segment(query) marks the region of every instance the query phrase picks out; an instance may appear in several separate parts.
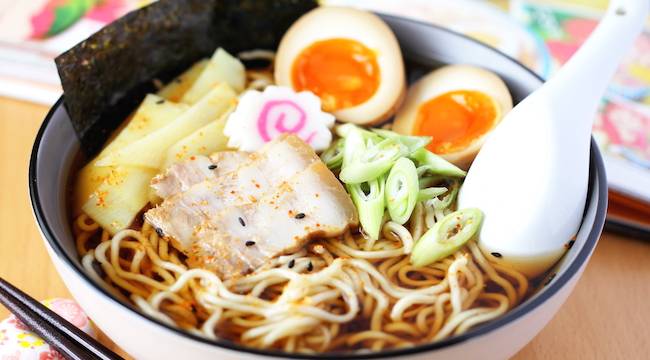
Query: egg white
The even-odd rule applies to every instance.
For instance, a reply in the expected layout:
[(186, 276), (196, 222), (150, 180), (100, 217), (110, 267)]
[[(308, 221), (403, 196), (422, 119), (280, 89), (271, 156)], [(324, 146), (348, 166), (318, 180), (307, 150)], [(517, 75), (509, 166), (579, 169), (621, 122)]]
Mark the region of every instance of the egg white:
[(380, 74), (379, 87), (370, 99), (361, 104), (332, 112), (340, 121), (366, 125), (380, 122), (392, 116), (404, 97), (405, 91), (405, 71), (401, 51), (395, 36), (387, 25), (377, 16), (371, 13), (356, 9), (340, 7), (320, 7), (304, 15), (290, 27), (284, 36), (277, 51), (275, 66), (275, 80), (278, 85), (293, 87), (292, 78), (292, 68), (296, 58), (307, 48), (316, 42), (329, 39), (342, 38), (357, 41), (376, 53), (376, 59)]

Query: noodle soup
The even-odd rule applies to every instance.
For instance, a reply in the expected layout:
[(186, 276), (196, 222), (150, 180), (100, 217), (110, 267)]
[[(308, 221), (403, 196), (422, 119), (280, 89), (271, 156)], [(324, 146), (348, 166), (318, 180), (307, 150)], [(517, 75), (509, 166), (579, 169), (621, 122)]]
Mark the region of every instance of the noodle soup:
[[(79, 256), (87, 275), (117, 298), (156, 320), (208, 339), (225, 339), (250, 347), (301, 353), (382, 350), (409, 347), (452, 337), (503, 315), (531, 295), (531, 278), (513, 268), (488, 261), (475, 241), (483, 217), (479, 209), (457, 209), (456, 197), (465, 173), (466, 155), (457, 166), (452, 158), (426, 150), (432, 134), (393, 133), (393, 122), (382, 122), (401, 106), (406, 86), (403, 73), (390, 78), (388, 87), (396, 87), (388, 110), (366, 107), (374, 95), (346, 104), (348, 91), (321, 79), (310, 79), (299, 91), (277, 74), (293, 45), (284, 41), (276, 52), (254, 51), (233, 55), (219, 48), (212, 58), (197, 63), (174, 81), (148, 96), (99, 153), (76, 174), (72, 186), (72, 225)], [(318, 55), (340, 61), (331, 77), (347, 70), (359, 55), (339, 54), (341, 48), (365, 51), (354, 43), (335, 46), (335, 52)], [(307, 55), (331, 50), (328, 44), (298, 53), (308, 68)], [(491, 99), (479, 108), (490, 107), (492, 116), (503, 115)], [(378, 94), (383, 87), (373, 72), (371, 93)], [(385, 61), (403, 66), (398, 48), (399, 61), (374, 59), (380, 72)], [(269, 66), (245, 67), (250, 60), (267, 60)], [(344, 75), (353, 89), (357, 81), (353, 71)], [(366, 15), (351, 10), (361, 23)], [(320, 91), (311, 91), (308, 85), (316, 83)]]

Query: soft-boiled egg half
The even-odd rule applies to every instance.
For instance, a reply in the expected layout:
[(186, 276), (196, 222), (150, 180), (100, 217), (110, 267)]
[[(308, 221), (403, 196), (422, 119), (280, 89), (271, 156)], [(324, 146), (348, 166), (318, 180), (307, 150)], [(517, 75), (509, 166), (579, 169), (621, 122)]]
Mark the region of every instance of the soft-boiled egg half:
[(323, 110), (331, 113), (340, 121), (366, 125), (381, 122), (394, 114), (405, 94), (405, 70), (399, 45), (395, 36), (387, 25), (377, 15), (357, 9), (338, 7), (320, 7), (304, 15), (290, 27), (282, 39), (278, 49), (275, 64), (275, 80), (278, 85), (291, 87), (297, 91), (311, 91), (321, 99)]
[(486, 136), (500, 121), (505, 114), (513, 108), (512, 99), (506, 84), (495, 74), (482, 68), (466, 65), (450, 65), (438, 69), (419, 79), (409, 90), (404, 104), (396, 116), (393, 129), (399, 133), (432, 137), (432, 142), (428, 145), (428, 149), (460, 167), (467, 169), (480, 149)]

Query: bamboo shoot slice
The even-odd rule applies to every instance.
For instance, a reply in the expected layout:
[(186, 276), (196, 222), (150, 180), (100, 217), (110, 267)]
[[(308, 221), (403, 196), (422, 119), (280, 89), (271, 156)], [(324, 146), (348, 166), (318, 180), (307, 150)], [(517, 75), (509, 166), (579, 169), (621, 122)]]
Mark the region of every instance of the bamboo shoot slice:
[(230, 111), (228, 111), (218, 119), (197, 130), (193, 133), (184, 138), (168, 149), (165, 162), (163, 169), (168, 167), (177, 162), (183, 161), (195, 155), (203, 155), (207, 156), (215, 152), (227, 150), (228, 137), (224, 135), (223, 130)]
[(218, 118), (237, 103), (237, 95), (228, 84), (222, 83), (214, 88), (201, 100), (168, 125), (153, 132), (139, 140), (108, 155), (97, 162), (97, 166), (114, 166), (118, 165), (147, 167), (158, 170), (163, 164), (168, 149), (174, 144), (203, 126)]
[(158, 91), (158, 96), (174, 102), (181, 102), (183, 97), (187, 92), (194, 85), (196, 81), (207, 67), (209, 63), (209, 59), (203, 59), (196, 63), (189, 69), (187, 70)]
[(189, 104), (195, 104), (216, 85), (222, 83), (226, 83), (239, 93), (243, 91), (245, 86), (246, 80), (245, 67), (239, 60), (228, 53), (219, 47), (214, 54), (206, 67), (201, 74), (183, 96), (181, 102)]
[(81, 209), (104, 229), (113, 234), (128, 227), (140, 211), (145, 207), (149, 200), (147, 189), (152, 178), (156, 175), (156, 170), (139, 167), (118, 166), (111, 170), (110, 175), (90, 196)]
[(97, 161), (103, 157), (138, 140), (152, 132), (159, 129), (173, 121), (190, 107), (184, 104), (178, 104), (168, 101), (156, 95), (147, 95), (134, 114), (124, 127), (107, 145), (94, 160), (84, 166), (76, 176), (73, 197), (73, 215), (78, 216), (81, 212), (81, 208), (91, 195), (113, 171), (114, 167), (109, 166), (103, 167), (97, 167)]

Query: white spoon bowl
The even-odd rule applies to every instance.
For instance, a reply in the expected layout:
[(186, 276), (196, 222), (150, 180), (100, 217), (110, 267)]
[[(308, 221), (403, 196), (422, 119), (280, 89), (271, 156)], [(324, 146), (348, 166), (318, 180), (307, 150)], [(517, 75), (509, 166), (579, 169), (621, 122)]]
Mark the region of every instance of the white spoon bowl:
[(459, 195), (459, 208), (479, 207), (484, 213), (484, 221), (479, 236), (479, 244), (484, 253), (494, 261), (513, 267), (531, 277), (537, 276), (550, 268), (566, 251), (578, 231), (583, 215), (587, 191), (591, 129), (596, 115), (598, 105), (621, 59), (627, 54), (643, 27), (648, 13), (649, 0), (611, 0), (609, 9), (599, 25), (587, 41), (562, 69), (544, 85), (513, 108), (489, 136), (472, 164)]

